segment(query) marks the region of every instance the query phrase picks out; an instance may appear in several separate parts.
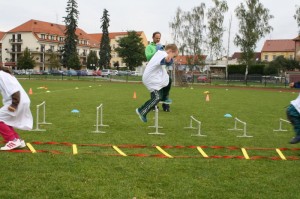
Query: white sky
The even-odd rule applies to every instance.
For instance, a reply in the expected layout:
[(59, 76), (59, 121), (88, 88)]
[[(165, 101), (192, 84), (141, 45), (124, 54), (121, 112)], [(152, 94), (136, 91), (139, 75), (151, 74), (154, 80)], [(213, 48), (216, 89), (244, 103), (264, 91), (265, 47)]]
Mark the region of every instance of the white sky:
[[(172, 43), (171, 31), (169, 24), (175, 15), (176, 10), (179, 6), (183, 11), (189, 11), (194, 7), (198, 5), (202, 2), (206, 4), (206, 9), (213, 5), (211, 0), (134, 0), (77, 0), (79, 13), (79, 27), (88, 33), (100, 33), (100, 18), (102, 17), (104, 8), (108, 10), (110, 17), (110, 23), (109, 32), (115, 32), (131, 30), (144, 31), (148, 40), (151, 40), (152, 32), (159, 31), (162, 33), (162, 43)], [(0, 0), (0, 31), (8, 31), (17, 26), (31, 19), (33, 19), (55, 23), (64, 24), (63, 17), (67, 15), (65, 11), (67, 0)], [(265, 39), (291, 39), (296, 37), (298, 33), (298, 29), (296, 21), (293, 17), (296, 10), (296, 5), (300, 5), (300, 0), (259, 0), (263, 5), (270, 10), (270, 13), (275, 17), (269, 22), (274, 30), (257, 44), (257, 51), (261, 50), (263, 43)], [(229, 30), (229, 20), (232, 15), (232, 21), (230, 43), (230, 56), (234, 52), (239, 50), (233, 43), (234, 37), (238, 30), (238, 22), (235, 16), (234, 10), (239, 4), (246, 0), (227, 0), (229, 10), (224, 17), (224, 26)], [(224, 46), (227, 50), (228, 34), (228, 30), (224, 34)]]

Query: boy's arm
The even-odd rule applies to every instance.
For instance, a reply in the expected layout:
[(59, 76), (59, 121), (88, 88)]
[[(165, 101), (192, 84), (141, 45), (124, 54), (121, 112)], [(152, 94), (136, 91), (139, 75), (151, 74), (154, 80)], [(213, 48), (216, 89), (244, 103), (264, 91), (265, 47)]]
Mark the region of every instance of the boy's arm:
[(18, 91), (13, 94), (12, 95), (12, 103), (8, 108), (9, 111), (14, 112), (17, 108), (19, 104), (20, 100), (20, 91)]

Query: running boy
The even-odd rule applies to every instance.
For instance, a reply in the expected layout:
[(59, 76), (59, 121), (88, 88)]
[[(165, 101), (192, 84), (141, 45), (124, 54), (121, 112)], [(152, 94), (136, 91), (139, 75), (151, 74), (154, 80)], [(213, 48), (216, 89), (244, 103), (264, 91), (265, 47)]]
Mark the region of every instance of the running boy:
[(143, 122), (147, 122), (146, 114), (160, 101), (170, 104), (172, 100), (168, 99), (170, 87), (168, 87), (169, 81), (169, 76), (167, 72), (165, 67), (172, 63), (172, 59), (178, 55), (178, 47), (174, 44), (170, 44), (165, 47), (165, 51), (160, 50), (156, 52), (147, 65), (142, 78), (144, 84), (151, 93), (151, 99), (146, 102), (141, 107), (136, 109), (136, 113), (138, 114), (140, 118)]
[(3, 105), (0, 110), (0, 133), (6, 143), (5, 146), (1, 147), (0, 150), (9, 150), (17, 148), (21, 148), (26, 147), (24, 140), (21, 140), (17, 132), (13, 129), (16, 128), (23, 130), (28, 130), (32, 129), (33, 124), (33, 120), (32, 115), (30, 109), (30, 100), (28, 96), (16, 78), (10, 73), (9, 69), (0, 66), (0, 90), (3, 100)]
[[(295, 137), (290, 141), (290, 144), (295, 144), (300, 142), (300, 94), (295, 100), (291, 101), (291, 102), (286, 111), (288, 120), (290, 121), (294, 128), (295, 133)], [(297, 83), (292, 82), (288, 85), (292, 88), (300, 88), (300, 82), (295, 82)]]

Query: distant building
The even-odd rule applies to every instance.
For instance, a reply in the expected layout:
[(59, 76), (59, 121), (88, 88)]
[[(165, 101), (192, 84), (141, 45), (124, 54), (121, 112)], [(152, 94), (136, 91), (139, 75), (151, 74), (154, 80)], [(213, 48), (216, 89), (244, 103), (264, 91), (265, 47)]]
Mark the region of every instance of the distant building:
[(294, 41), (290, 39), (283, 39), (281, 40), (266, 40), (263, 46), (261, 53), (261, 60), (269, 62), (274, 60), (277, 58), (275, 57), (281, 56), (285, 57), (287, 59), (294, 59), (295, 57), (295, 41)]
[[(31, 19), (7, 32), (0, 32), (0, 49), (2, 49), (0, 62), (1, 62), (7, 66), (15, 67), (19, 58), (23, 53), (26, 47), (30, 50), (31, 54), (36, 62), (35, 70), (50, 70), (49, 63), (50, 54), (54, 53), (60, 56), (64, 46), (65, 34), (64, 36), (65, 29), (65, 25), (58, 24)], [(96, 51), (97, 56), (99, 57), (99, 53), (101, 34), (89, 34), (77, 27), (76, 34), (78, 37), (77, 52), (79, 56), (82, 68), (86, 68), (87, 57), (90, 51)], [(117, 40), (122, 37), (126, 36), (128, 32), (123, 32), (119, 33), (110, 33), (112, 53), (111, 67), (115, 61), (119, 61), (120, 67), (125, 65), (115, 52), (114, 50), (117, 46)], [(142, 32), (137, 32), (143, 40), (144, 45), (148, 44), (145, 34)]]
[(295, 59), (298, 61), (300, 61), (300, 35), (294, 39), (293, 40), (295, 43)]
[[(118, 43), (117, 41), (121, 38), (127, 36), (128, 33), (126, 32), (113, 32), (109, 34), (111, 49), (111, 57), (112, 55), (111, 62), (111, 66), (113, 67), (115, 63), (119, 62), (120, 67), (125, 67), (125, 63), (123, 63), (122, 58), (118, 56), (118, 53), (114, 50), (118, 47)], [(142, 42), (146, 47), (148, 44), (148, 42), (146, 36), (143, 31), (138, 31), (137, 34), (142, 38)], [(89, 34), (94, 40), (99, 42), (100, 43), (102, 37), (102, 33), (95, 33), (93, 34)]]

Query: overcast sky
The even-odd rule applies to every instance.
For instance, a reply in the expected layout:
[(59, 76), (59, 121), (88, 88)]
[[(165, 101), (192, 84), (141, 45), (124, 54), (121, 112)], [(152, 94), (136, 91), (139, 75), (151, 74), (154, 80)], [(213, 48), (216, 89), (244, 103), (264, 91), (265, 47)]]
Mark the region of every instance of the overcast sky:
[[(80, 11), (78, 23), (79, 27), (88, 33), (100, 33), (100, 18), (102, 17), (104, 8), (108, 10), (110, 17), (110, 23), (109, 32), (115, 32), (131, 30), (144, 31), (149, 41), (153, 32), (158, 31), (162, 32), (162, 43), (172, 43), (171, 31), (169, 24), (175, 15), (176, 10), (179, 6), (183, 11), (189, 11), (194, 7), (200, 5), (202, 2), (206, 4), (206, 9), (213, 6), (211, 0), (119, 0), (77, 0), (79, 13)], [(64, 24), (63, 17), (67, 15), (65, 9), (67, 4), (67, 0), (0, 0), (0, 31), (8, 31), (17, 26), (31, 19), (33, 19), (60, 24)], [(296, 10), (296, 5), (300, 5), (300, 0), (259, 0), (263, 5), (270, 10), (270, 12), (274, 17), (270, 23), (274, 30), (257, 44), (257, 51), (261, 50), (263, 43), (265, 39), (291, 39), (296, 37), (298, 33), (298, 29), (296, 21), (293, 17)], [(238, 22), (235, 16), (234, 10), (239, 4), (246, 0), (227, 0), (229, 10), (224, 17), (224, 25), (228, 30), (224, 33), (224, 46), (227, 50), (229, 22), (230, 16), (232, 16), (231, 34), (230, 41), (230, 55), (234, 52), (240, 50), (233, 45), (233, 40), (238, 30)]]

